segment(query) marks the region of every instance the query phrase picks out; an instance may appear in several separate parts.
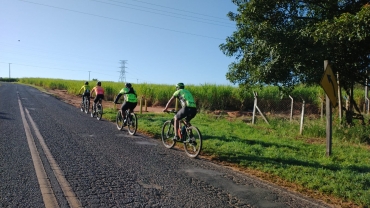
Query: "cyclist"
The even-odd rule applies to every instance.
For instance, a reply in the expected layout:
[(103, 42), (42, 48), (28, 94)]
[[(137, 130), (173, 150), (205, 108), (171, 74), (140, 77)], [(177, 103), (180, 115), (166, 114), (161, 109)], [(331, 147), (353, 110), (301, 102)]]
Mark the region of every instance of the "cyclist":
[(121, 112), (122, 118), (125, 118), (125, 112), (128, 108), (132, 112), (137, 105), (137, 96), (136, 92), (132, 86), (131, 83), (126, 83), (124, 88), (122, 88), (116, 97), (114, 101), (114, 102), (116, 105), (118, 101), (121, 96), (124, 95), (124, 102), (121, 107)]
[(183, 83), (178, 83), (176, 86), (176, 90), (173, 95), (167, 103), (163, 112), (167, 111), (167, 110), (169, 106), (175, 98), (179, 98), (182, 107), (177, 113), (174, 117), (174, 131), (175, 137), (174, 135), (174, 140), (178, 141), (180, 140), (178, 134), (177, 136), (177, 131), (179, 124), (179, 120), (185, 118), (186, 123), (190, 123), (190, 120), (194, 118), (197, 113), (197, 111), (196, 104), (192, 95), (188, 90), (184, 89), (184, 87), (185, 87)]
[(88, 82), (86, 81), (84, 85), (83, 85), (79, 91), (78, 95), (79, 93), (80, 95), (81, 91), (83, 92), (82, 95), (82, 103), (84, 100), (84, 96), (86, 96), (89, 101), (90, 97), (90, 87)]
[(102, 101), (104, 98), (104, 90), (101, 86), (101, 82), (99, 80), (96, 85), (91, 91), (91, 96), (95, 92), (96, 95), (94, 100), (93, 111), (95, 114), (96, 110), (96, 104), (101, 97)]

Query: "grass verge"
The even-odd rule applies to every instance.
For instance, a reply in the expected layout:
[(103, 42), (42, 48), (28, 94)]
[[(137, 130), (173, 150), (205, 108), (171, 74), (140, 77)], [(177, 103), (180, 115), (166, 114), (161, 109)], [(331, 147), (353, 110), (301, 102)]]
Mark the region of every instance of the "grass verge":
[[(332, 156), (326, 157), (326, 151), (325, 124), (319, 120), (309, 120), (305, 126), (306, 135), (299, 135), (299, 123), (292, 122), (276, 119), (272, 119), (269, 126), (264, 121), (258, 122), (254, 125), (245, 122), (241, 119), (236, 118), (216, 117), (206, 114), (198, 114), (191, 122), (201, 130), (204, 139), (203, 148), (201, 155), (216, 162), (223, 163), (277, 184), (325, 201), (343, 207), (370, 207), (370, 157), (368, 145), (344, 140), (345, 136), (337, 137), (333, 136)], [(148, 134), (156, 139), (160, 139), (161, 128), (164, 121), (171, 119), (174, 115), (162, 113), (138, 114), (138, 130)], [(116, 110), (106, 108), (104, 118), (114, 122)], [(342, 134), (344, 130), (333, 130)]]

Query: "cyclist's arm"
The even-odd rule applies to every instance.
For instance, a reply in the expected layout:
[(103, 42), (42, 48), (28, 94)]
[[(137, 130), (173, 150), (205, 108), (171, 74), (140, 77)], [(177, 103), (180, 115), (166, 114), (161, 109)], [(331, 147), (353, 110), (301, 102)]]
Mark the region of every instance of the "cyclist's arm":
[(122, 95), (120, 92), (116, 97), (114, 101), (114, 103), (117, 103), (119, 99)]
[(172, 96), (166, 105), (164, 110), (162, 111), (166, 111), (167, 110), (169, 106), (175, 98), (176, 97)]
[(79, 94), (80, 94), (84, 87), (85, 86), (81, 87), (78, 93)]
[(94, 91), (95, 93), (95, 88), (93, 88), (90, 93), (91, 96), (93, 96)]

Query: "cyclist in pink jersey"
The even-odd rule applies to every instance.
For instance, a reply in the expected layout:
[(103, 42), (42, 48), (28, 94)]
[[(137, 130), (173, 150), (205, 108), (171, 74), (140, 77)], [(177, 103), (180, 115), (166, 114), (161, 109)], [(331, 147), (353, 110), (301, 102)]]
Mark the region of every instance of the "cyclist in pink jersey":
[(104, 90), (101, 86), (101, 82), (99, 80), (96, 85), (91, 91), (91, 97), (95, 91), (96, 96), (95, 96), (93, 108), (93, 112), (95, 112), (96, 107), (96, 103), (97, 103), (99, 99), (104, 99)]

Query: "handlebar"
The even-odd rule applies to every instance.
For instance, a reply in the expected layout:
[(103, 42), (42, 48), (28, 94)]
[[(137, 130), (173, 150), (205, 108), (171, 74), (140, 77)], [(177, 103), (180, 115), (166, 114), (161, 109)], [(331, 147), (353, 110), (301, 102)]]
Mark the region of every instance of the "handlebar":
[(174, 109), (169, 110), (164, 111), (162, 112), (171, 113), (176, 113), (178, 112)]

